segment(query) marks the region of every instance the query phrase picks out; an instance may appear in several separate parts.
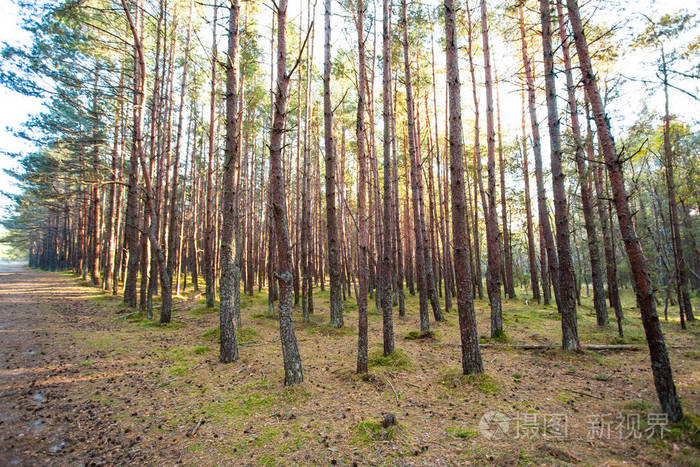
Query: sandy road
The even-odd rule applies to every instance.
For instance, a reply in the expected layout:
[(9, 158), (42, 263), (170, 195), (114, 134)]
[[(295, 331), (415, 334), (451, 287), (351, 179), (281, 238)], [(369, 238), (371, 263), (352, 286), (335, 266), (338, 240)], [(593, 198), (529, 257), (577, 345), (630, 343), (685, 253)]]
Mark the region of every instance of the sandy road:
[(79, 364), (87, 358), (75, 343), (75, 331), (89, 328), (95, 305), (85, 300), (86, 288), (78, 286), (74, 278), (60, 274), (33, 270), (16, 263), (0, 263), (0, 465), (57, 465), (126, 464), (137, 461), (126, 447), (131, 440), (117, 432), (114, 421), (98, 403), (85, 396), (87, 370)]

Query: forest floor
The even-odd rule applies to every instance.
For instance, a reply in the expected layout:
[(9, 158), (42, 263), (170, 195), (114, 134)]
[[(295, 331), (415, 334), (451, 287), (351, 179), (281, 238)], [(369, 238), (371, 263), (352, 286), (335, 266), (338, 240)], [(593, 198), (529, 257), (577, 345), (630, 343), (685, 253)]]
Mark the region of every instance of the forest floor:
[[(241, 298), (243, 327), (239, 329), (240, 360), (227, 366), (218, 362), (218, 313), (204, 306), (201, 294), (191, 292), (176, 302), (173, 323), (163, 327), (127, 310), (119, 298), (106, 295), (73, 275), (2, 266), (0, 278), (0, 465), (88, 464), (288, 465), (292, 464), (425, 465), (475, 464), (698, 465), (700, 415), (700, 325), (694, 323), (681, 333), (675, 307), (671, 309), (674, 319), (663, 323), (676, 383), (687, 418), (679, 424), (665, 423), (659, 414), (641, 322), (630, 293), (625, 294), (625, 339), (617, 339), (614, 325), (598, 329), (588, 297), (578, 309), (579, 334), (583, 344), (638, 344), (638, 351), (564, 353), (557, 349), (561, 331), (556, 309), (516, 299), (504, 302), (504, 327), (507, 335), (497, 340), (482, 338), (485, 376), (476, 378), (460, 377), (457, 314), (451, 311), (444, 323), (432, 323), (433, 337), (413, 340), (418, 324), (416, 297), (407, 297), (407, 318), (394, 317), (397, 355), (388, 359), (381, 357), (381, 317), (370, 300), (370, 377), (355, 376), (357, 310), (353, 299), (345, 302), (345, 328), (338, 331), (327, 326), (328, 292), (316, 291), (312, 323), (303, 323), (297, 309), (295, 323), (303, 364), (305, 383), (284, 389), (278, 326), (275, 317), (268, 315), (265, 291)], [(480, 336), (489, 336), (488, 303), (479, 299), (476, 305)], [(508, 349), (509, 344), (552, 343), (553, 350)], [(398, 424), (385, 429), (380, 424), (385, 413), (393, 413)]]

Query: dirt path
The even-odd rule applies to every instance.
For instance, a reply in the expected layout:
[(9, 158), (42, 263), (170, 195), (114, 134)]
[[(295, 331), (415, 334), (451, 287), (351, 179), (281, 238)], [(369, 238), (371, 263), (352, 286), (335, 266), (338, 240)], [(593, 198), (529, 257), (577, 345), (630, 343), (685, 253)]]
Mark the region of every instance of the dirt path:
[[(85, 288), (76, 286), (75, 279), (63, 275), (32, 270), (20, 265), (4, 263), (0, 268), (0, 465), (35, 465), (89, 463), (120, 463), (137, 460), (137, 454), (121, 448), (128, 447), (132, 440), (119, 431), (106, 414), (94, 403), (80, 400), (73, 396), (82, 392), (82, 384), (91, 376), (82, 374), (82, 358), (72, 339), (72, 332), (89, 325), (88, 321), (80, 319), (80, 311), (89, 309), (81, 299), (85, 294)], [(69, 321), (56, 310), (70, 311), (75, 318)], [(116, 443), (106, 442), (110, 434)]]

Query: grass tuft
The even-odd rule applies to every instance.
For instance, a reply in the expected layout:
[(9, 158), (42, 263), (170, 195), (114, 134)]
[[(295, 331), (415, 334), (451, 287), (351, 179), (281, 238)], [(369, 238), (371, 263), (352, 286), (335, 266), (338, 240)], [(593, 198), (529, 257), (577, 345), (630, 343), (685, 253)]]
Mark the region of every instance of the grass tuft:
[(408, 370), (412, 365), (412, 359), (406, 352), (400, 349), (395, 349), (394, 353), (388, 356), (383, 356), (383, 350), (380, 346), (370, 351), (369, 360), (369, 366), (374, 367), (385, 367), (394, 370)]
[(500, 390), (499, 382), (492, 377), (486, 374), (476, 374), (466, 375), (462, 374), (461, 368), (451, 368), (446, 372), (441, 381), (443, 385), (449, 388), (457, 388), (465, 386), (471, 386), (475, 389), (485, 394), (497, 394)]
[(354, 435), (351, 441), (355, 444), (371, 444), (375, 442), (390, 441), (396, 437), (396, 427), (392, 426), (385, 428), (379, 423), (369, 420), (365, 420), (353, 426), (352, 429)]
[(425, 332), (415, 331), (415, 330), (409, 332), (404, 335), (404, 340), (439, 340), (441, 336), (437, 331), (432, 331), (430, 330)]

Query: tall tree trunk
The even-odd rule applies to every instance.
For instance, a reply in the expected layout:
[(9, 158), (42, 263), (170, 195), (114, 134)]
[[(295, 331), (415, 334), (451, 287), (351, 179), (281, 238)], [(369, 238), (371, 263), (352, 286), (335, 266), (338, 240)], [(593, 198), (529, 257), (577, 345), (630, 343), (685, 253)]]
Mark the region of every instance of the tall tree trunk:
[[(383, 23), (382, 27), (383, 43), (382, 51), (383, 109), (384, 128), (383, 133), (383, 218), (382, 222), (383, 232), (381, 287), (381, 300), (383, 323), (383, 352), (386, 357), (394, 352), (394, 338), (391, 290), (391, 282), (393, 266), (392, 243), (392, 200), (391, 177), (392, 170), (391, 157), (391, 139), (392, 100), (391, 77), (392, 71), (391, 58), (391, 0), (383, 0)], [(330, 0), (326, 0), (329, 4)]]
[(236, 190), (237, 171), (240, 158), (239, 145), (238, 77), (239, 15), (240, 6), (238, 0), (231, 0), (229, 8), (228, 49), (226, 64), (226, 126), (225, 157), (223, 169), (223, 200), (221, 210), (222, 215), (221, 252), (220, 258), (221, 266), (220, 291), (220, 354), (219, 359), (223, 364), (238, 360), (238, 344), (236, 334), (234, 288), (240, 285), (236, 283), (237, 274), (234, 253), (239, 226), (238, 217), (238, 194)]
[(292, 317), (292, 304), (293, 300), (291, 251), (286, 209), (285, 186), (282, 165), (282, 138), (285, 131), (286, 107), (288, 96), (288, 87), (291, 73), (286, 71), (286, 24), (287, 0), (279, 0), (277, 7), (277, 83), (273, 111), (273, 123), (270, 136), (270, 170), (269, 175), (273, 217), (277, 248), (277, 267), (275, 273), (279, 286), (279, 310), (280, 332), (285, 372), (285, 386), (303, 382), (303, 372)]
[(366, 373), (368, 369), (368, 333), (367, 300), (369, 283), (368, 278), (368, 247), (367, 214), (365, 203), (367, 188), (367, 166), (365, 150), (365, 88), (367, 80), (364, 34), (364, 23), (365, 7), (364, 0), (355, 0), (356, 4), (355, 18), (358, 43), (358, 92), (356, 134), (358, 169), (357, 208), (359, 257), (358, 278), (358, 340), (357, 373)]
[(522, 166), (524, 185), (524, 197), (526, 213), (527, 236), (528, 242), (528, 262), (533, 299), (540, 303), (540, 296), (538, 274), (535, 253), (535, 245), (532, 218), (532, 214), (530, 194), (530, 175), (528, 162), (527, 141), (525, 118), (525, 92), (523, 88), (521, 92), (521, 103), (522, 117), (521, 121), (522, 137), (522, 149), (523, 159)]
[[(479, 299), (483, 299), (483, 289), (481, 277), (481, 261), (480, 244), (478, 224), (478, 202), (479, 196), (483, 193), (481, 177), (481, 162), (480, 129), (479, 122), (480, 118), (478, 97), (477, 96), (477, 87), (474, 69), (474, 62), (472, 45), (473, 37), (473, 25), (471, 17), (471, 10), (467, 0), (466, 7), (468, 22), (467, 27), (469, 68), (472, 85), (472, 95), (474, 106), (474, 160), (473, 169), (474, 191), (473, 220), (472, 225), (473, 231), (474, 253), (474, 279), (478, 292)], [(486, 208), (486, 204), (484, 200), (484, 208)]]
[(583, 154), (584, 144), (579, 123), (577, 105), (575, 95), (575, 88), (569, 51), (568, 36), (565, 25), (561, 0), (557, 0), (557, 14), (559, 21), (559, 32), (566, 73), (566, 79), (569, 109), (570, 110), (572, 131), (575, 141), (575, 157), (578, 174), (581, 197), (591, 268), (591, 280), (593, 287), (593, 300), (598, 326), (605, 326), (608, 322), (608, 314), (603, 283), (603, 277), (597, 231), (593, 209), (593, 205), (588, 173)]
[[(130, 156), (130, 169), (128, 181), (127, 204), (125, 218), (125, 242), (128, 247), (128, 257), (126, 277), (124, 287), (124, 302), (131, 307), (137, 307), (137, 277), (139, 272), (140, 248), (140, 237), (138, 225), (139, 220), (139, 161), (138, 146), (143, 124), (143, 105), (144, 97), (143, 88), (138, 85), (145, 80), (145, 70), (140, 68), (140, 63), (137, 58), (138, 54), (137, 45), (134, 44), (134, 70), (133, 85), (134, 89), (133, 104), (132, 146)], [(137, 2), (135, 10), (135, 24), (138, 24), (141, 13), (141, 2)], [(126, 2), (122, 0), (122, 6), (126, 10)]]
[(416, 277), (419, 295), (420, 330), (422, 334), (430, 331), (430, 326), (428, 310), (428, 290), (426, 268), (425, 244), (423, 234), (422, 221), (420, 213), (423, 202), (419, 178), (420, 170), (415, 138), (416, 132), (416, 127), (414, 111), (414, 104), (408, 42), (406, 4), (408, 0), (402, 0), (402, 18), (404, 62), (408, 132), (409, 151), (414, 228), (415, 248)]
[[(558, 262), (553, 235), (550, 224), (547, 206), (547, 200), (544, 180), (538, 117), (537, 119), (534, 75), (531, 66), (531, 61), (528, 55), (523, 11), (523, 7), (519, 6), (519, 16), (522, 54), (528, 92), (528, 104), (531, 124), (536, 180), (539, 226), (546, 251), (546, 256), (549, 281), (551, 279), (558, 310), (562, 309), (559, 296), (559, 285)], [(548, 288), (545, 276), (543, 271), (543, 289)], [(545, 293), (545, 304), (549, 301)], [(541, 241), (540, 248), (544, 247)]]
[(336, 206), (336, 160), (335, 141), (333, 135), (333, 120), (331, 98), (331, 85), (330, 81), (331, 69), (331, 28), (330, 21), (332, 0), (325, 0), (324, 20), (325, 24), (324, 79), (323, 87), (324, 109), (325, 166), (326, 214), (327, 244), (328, 252), (328, 268), (330, 279), (330, 326), (337, 328), (343, 327), (343, 314), (340, 269), (340, 262), (337, 213)]
[[(165, 253), (158, 240), (154, 226), (158, 224), (157, 212), (153, 209), (152, 202), (153, 195), (150, 177), (146, 169), (145, 157), (143, 153), (143, 138), (142, 134), (143, 126), (143, 109), (140, 105), (136, 116), (134, 136), (135, 140), (134, 146), (143, 174), (146, 210), (151, 216), (149, 235), (151, 243), (155, 246), (159, 267), (161, 271), (161, 312), (169, 316), (172, 308), (172, 298), (168, 273), (165, 267)], [(145, 71), (145, 63), (141, 40), (135, 23), (124, 0), (122, 0), (122, 5), (127, 17), (133, 37), (140, 69)], [(145, 74), (139, 74), (139, 79), (136, 83), (134, 93), (140, 95), (139, 102), (143, 102), (142, 98), (145, 87)]]
[(550, 139), (551, 166), (555, 214), (557, 254), (558, 254), (559, 310), (561, 315), (562, 335), (562, 348), (567, 351), (574, 351), (579, 349), (576, 312), (576, 304), (574, 294), (575, 280), (571, 252), (568, 213), (564, 183), (564, 176), (561, 158), (561, 151), (559, 121), (556, 98), (556, 90), (554, 78), (553, 55), (551, 40), (552, 32), (549, 0), (540, 0), (540, 15), (541, 19), (546, 95), (548, 114), (548, 126)]
[(395, 254), (396, 281), (398, 297), (399, 315), (401, 317), (405, 316), (404, 271), (403, 239), (401, 235), (399, 189), (396, 140), (396, 125), (394, 107), (396, 100), (396, 84), (394, 87), (394, 97), (391, 103), (392, 105), (390, 120), (391, 124), (392, 159), (393, 197), (395, 240), (394, 244)]
[(666, 181), (668, 194), (669, 218), (671, 229), (677, 292), (678, 301), (681, 315), (681, 325), (685, 329), (685, 322), (683, 318), (691, 322), (695, 320), (692, 310), (692, 305), (688, 291), (688, 267), (683, 250), (680, 233), (680, 228), (678, 217), (673, 164), (674, 164), (670, 138), (670, 121), (668, 87), (668, 75), (665, 52), (662, 44), (661, 48), (662, 64), (662, 73), (664, 85), (665, 110), (664, 119), (664, 131), (663, 142), (666, 171)]
[(179, 266), (176, 270), (176, 264), (181, 243), (180, 241), (181, 233), (180, 220), (182, 213), (177, 201), (178, 197), (179, 166), (182, 134), (186, 130), (183, 126), (183, 118), (187, 85), (191, 32), (191, 19), (193, 4), (193, 0), (189, 0), (189, 8), (188, 21), (180, 94), (178, 116), (178, 127), (176, 139), (172, 179), (170, 191), (170, 212), (168, 235), (168, 257), (167, 264), (168, 274), (172, 280), (174, 271), (177, 275), (177, 286), (176, 290), (179, 294), (179, 285), (180, 279)]
[(216, 84), (218, 60), (217, 39), (217, 15), (218, 9), (215, 2), (214, 9), (212, 44), (210, 106), (210, 113), (208, 137), (209, 137), (209, 146), (207, 166), (206, 193), (205, 220), (204, 263), (205, 287), (206, 308), (214, 308), (215, 292), (216, 294), (215, 285), (214, 268), (215, 256), (214, 252), (215, 218), (213, 195), (214, 188), (213, 171), (214, 158), (216, 157), (215, 150), (216, 102)]
[(496, 88), (497, 125), (498, 145), (498, 157), (500, 181), (500, 198), (502, 215), (503, 249), (504, 275), (505, 279), (504, 287), (510, 299), (514, 299), (516, 296), (514, 285), (512, 257), (506, 200), (505, 169), (503, 158), (503, 152), (500, 110), (500, 102), (499, 81), (498, 76), (494, 69)]
[[(489, 297), (491, 312), (491, 337), (497, 337), (503, 333), (500, 281), (501, 262), (498, 235), (498, 226), (496, 206), (495, 143), (495, 133), (493, 117), (493, 108), (492, 85), (486, 2), (481, 0), (481, 20), (482, 36), (485, 71), (487, 135), (488, 204), (484, 203), (486, 222), (488, 267), (487, 270), (487, 290)], [(482, 199), (485, 197), (482, 189)]]
[(100, 266), (101, 244), (101, 233), (102, 225), (100, 215), (100, 207), (101, 203), (100, 192), (100, 146), (97, 142), (100, 138), (98, 129), (99, 125), (98, 93), (99, 73), (99, 68), (95, 73), (95, 78), (93, 92), (92, 114), (93, 120), (93, 134), (94, 144), (92, 161), (94, 181), (92, 186), (90, 223), (91, 239), (90, 264), (91, 280), (92, 284), (96, 286), (100, 284), (99, 271)]
[(579, 8), (576, 0), (566, 0), (586, 93), (590, 101), (610, 178), (613, 197), (623, 240), (631, 268), (645, 332), (650, 352), (651, 364), (656, 390), (662, 409), (670, 421), (675, 422), (680, 420), (683, 415), (673, 379), (670, 362), (656, 309), (653, 293), (648, 273), (647, 261), (634, 228), (623, 177), (622, 164), (616, 151), (607, 116), (597, 86), (579, 13)]
[(451, 200), (453, 219), (452, 225), (457, 299), (462, 356), (462, 369), (464, 374), (483, 373), (483, 367), (479, 344), (473, 300), (471, 273), (468, 251), (466, 217), (466, 201), (464, 175), (462, 156), (462, 131), (460, 87), (456, 36), (454, 0), (445, 0), (446, 49), (447, 61), (447, 75), (449, 99), (449, 125), (450, 172)]

